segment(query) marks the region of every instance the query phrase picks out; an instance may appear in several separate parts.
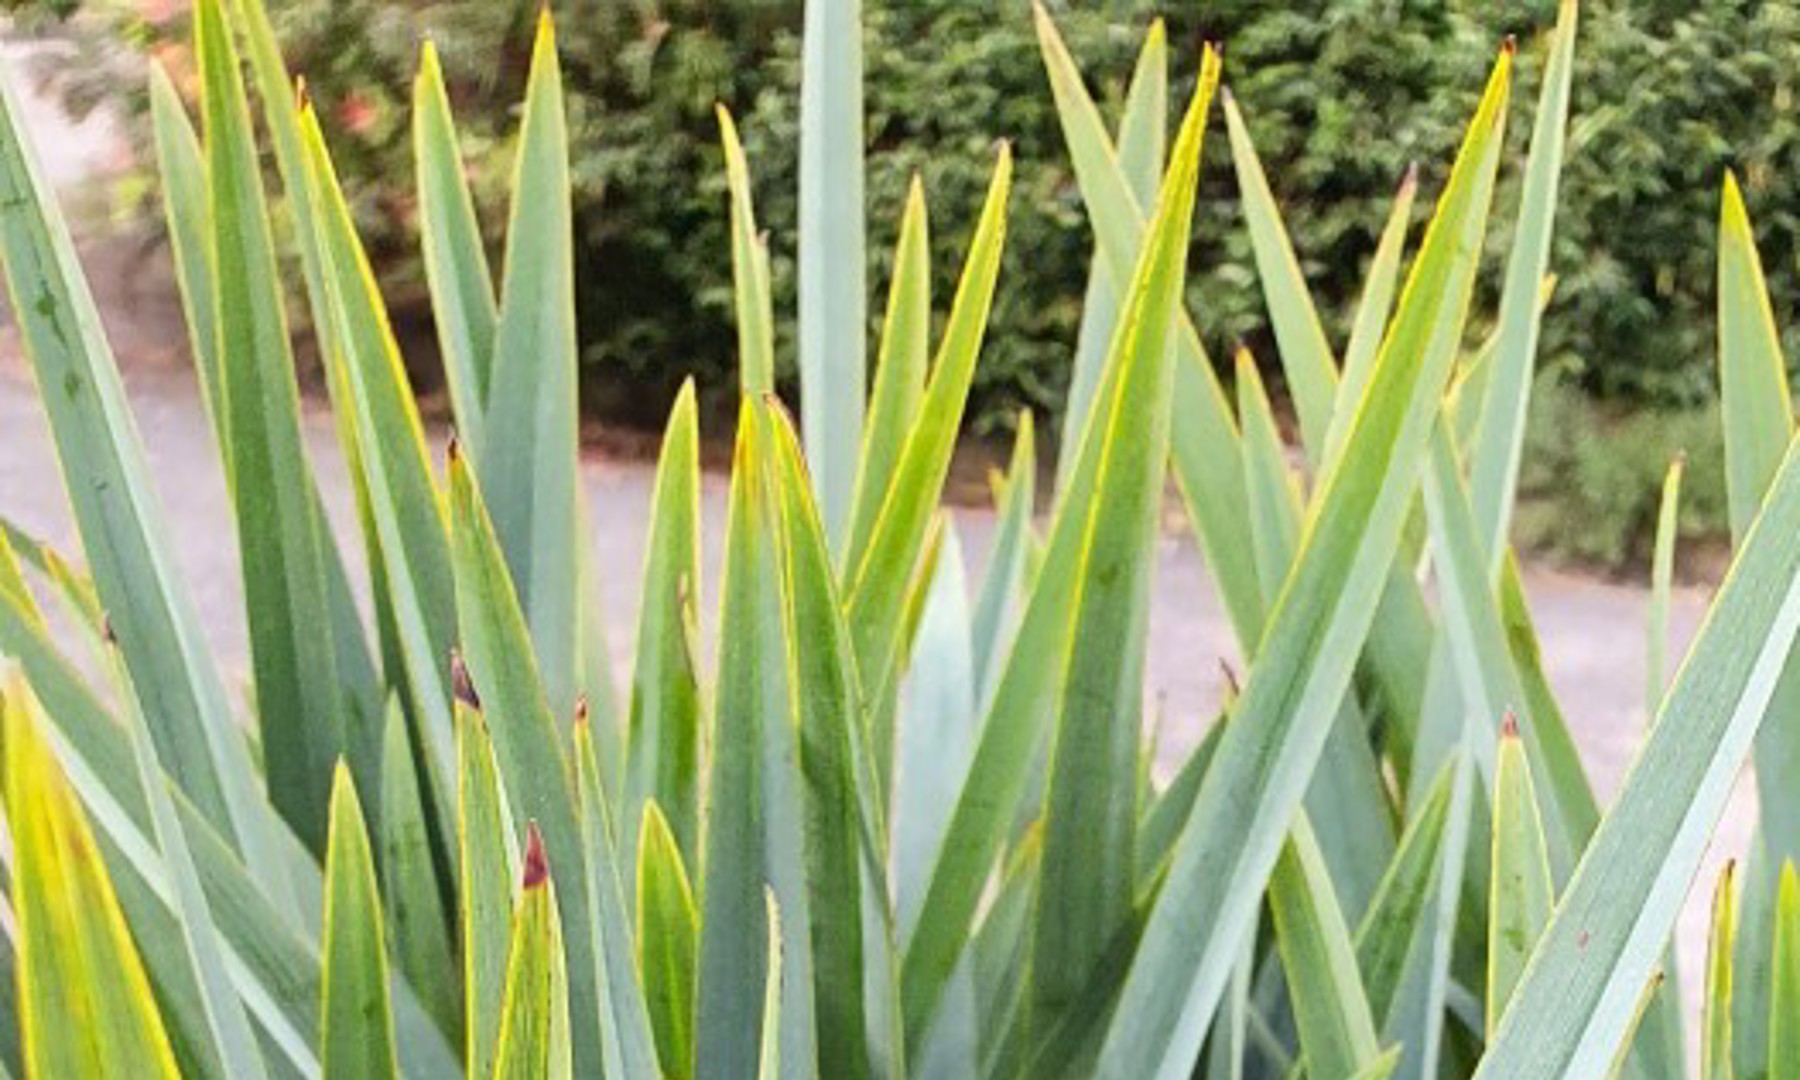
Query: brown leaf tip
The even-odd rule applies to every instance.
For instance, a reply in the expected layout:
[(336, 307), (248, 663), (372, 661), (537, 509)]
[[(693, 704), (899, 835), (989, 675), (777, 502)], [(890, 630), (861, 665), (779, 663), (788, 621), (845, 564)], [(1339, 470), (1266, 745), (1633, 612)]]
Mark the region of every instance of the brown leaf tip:
[(1503, 739), (1520, 737), (1519, 726), (1516, 714), (1509, 708), (1502, 717), (1500, 728), (1500, 734)]
[(576, 728), (581, 729), (590, 723), (590, 708), (588, 699), (585, 694), (579, 694), (575, 699), (573, 721)]
[(1237, 673), (1229, 662), (1220, 656), (1218, 663), (1222, 675), (1227, 686), (1229, 696), (1235, 698), (1241, 695), (1241, 685)]
[(522, 888), (528, 890), (543, 886), (548, 876), (547, 861), (540, 832), (536, 821), (530, 821), (527, 827), (527, 840), (523, 867)]
[(476, 690), (470, 673), (459, 651), (453, 648), (450, 658), (450, 670), (452, 689), (455, 699), (470, 708), (478, 710), (482, 707), (480, 698)]
[(307, 83), (304, 75), (297, 75), (294, 80), (296, 109), (303, 111), (311, 106), (311, 99)]
[(1403, 174), (1400, 184), (1400, 190), (1416, 188), (1418, 182), (1419, 170), (1418, 162), (1414, 160), (1409, 162)]
[(1517, 41), (1516, 36), (1512, 34), (1508, 34), (1502, 44), (1502, 52), (1509, 56), (1516, 54), (1517, 49)]
[(460, 461), (462, 453), (460, 441), (456, 433), (453, 429), (449, 434), (446, 445), (446, 460), (451, 465), (455, 465)]
[(118, 646), (118, 638), (109, 611), (102, 611), (100, 617), (100, 629), (103, 642), (109, 646)]

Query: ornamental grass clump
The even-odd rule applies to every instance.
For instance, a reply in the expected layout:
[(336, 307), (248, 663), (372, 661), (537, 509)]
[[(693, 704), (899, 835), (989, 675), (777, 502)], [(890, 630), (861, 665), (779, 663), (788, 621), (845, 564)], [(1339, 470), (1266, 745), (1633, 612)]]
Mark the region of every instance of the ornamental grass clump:
[[(1509, 535), (1576, 54), (1574, 2), (1539, 43), (1543, 74), (1492, 334), (1467, 341), (1516, 67), (1505, 45), (1404, 275), (1417, 179), (1403, 181), (1342, 349), (1320, 319), (1213, 47), (1169, 141), (1169, 47), (1151, 26), (1116, 131), (1108, 128), (1047, 13), (1036, 14), (1044, 61), (1095, 242), (1072, 405), (1047, 516), (1033, 514), (1039, 476), (1029, 415), (997, 492), (994, 548), (973, 581), (941, 499), (999, 271), (1013, 161), (1002, 144), (953, 298), (931, 296), (926, 195), (915, 183), (902, 215), (866, 401), (856, 5), (809, 4), (800, 299), (801, 426), (775, 396), (769, 257), (732, 118), (721, 108), (742, 378), (716, 622), (702, 614), (698, 415), (691, 386), (674, 403), (658, 462), (630, 679), (615, 686), (593, 592), (626, 571), (596, 563), (579, 471), (568, 151), (554, 34), (542, 20), (522, 111), (506, 251), (496, 274), (481, 243), (437, 61), (424, 50), (412, 112), (419, 222), (456, 435), (427, 432), (332, 161), (322, 112), (291, 84), (261, 0), (196, 0), (199, 130), (167, 77), (152, 74), (153, 122), (177, 277), (235, 521), (251, 650), (248, 698), (237, 701), (196, 620), (107, 339), (10, 95), (0, 110), (0, 264), (52, 431), (85, 558), (0, 532), (6, 899), (0, 1067), (25, 1076), (969, 1077), (1682, 1077), (1687, 1059), (1669, 934), (1740, 764), (1756, 762), (1763, 828), (1746, 867), (1720, 884), (1698, 1041), (1706, 1077), (1777, 1075), (1800, 1059), (1800, 799), (1787, 783), (1800, 743), (1800, 702), (1785, 671), (1800, 622), (1800, 485), (1785, 369), (1742, 198), (1727, 178), (1719, 250), (1719, 340), (1736, 558), (1698, 637), (1666, 691), (1662, 671), (1679, 471), (1666, 495), (1650, 629), (1652, 729), (1611, 808), (1598, 803), (1544, 672)], [(1241, 688), (1166, 777), (1145, 734), (1143, 679), (1160, 509), (1173, 476), (1246, 663)], [(1254, 360), (1240, 351), (1228, 395), (1182, 296), (1202, 140), (1220, 113), (1304, 454), (1290, 462)], [(304, 314), (318, 333), (358, 529), (333, 533), (302, 440), (287, 320)], [(251, 102), (256, 102), (290, 229), (273, 228)]]

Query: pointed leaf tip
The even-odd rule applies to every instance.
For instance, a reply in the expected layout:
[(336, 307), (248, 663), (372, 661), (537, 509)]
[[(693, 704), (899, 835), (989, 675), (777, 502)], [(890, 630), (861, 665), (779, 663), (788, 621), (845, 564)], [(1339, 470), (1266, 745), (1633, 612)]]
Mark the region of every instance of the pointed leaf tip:
[(1501, 723), (1500, 729), (1501, 739), (1515, 739), (1521, 737), (1517, 717), (1513, 710), (1509, 709), (1504, 713)]
[(475, 688), (471, 675), (459, 650), (452, 649), (450, 660), (450, 669), (453, 694), (456, 700), (472, 709), (478, 710), (482, 709), (481, 700)]
[(547, 859), (538, 825), (534, 820), (527, 825), (527, 842), (523, 860), (522, 885), (523, 890), (530, 890), (542, 886), (548, 877)]

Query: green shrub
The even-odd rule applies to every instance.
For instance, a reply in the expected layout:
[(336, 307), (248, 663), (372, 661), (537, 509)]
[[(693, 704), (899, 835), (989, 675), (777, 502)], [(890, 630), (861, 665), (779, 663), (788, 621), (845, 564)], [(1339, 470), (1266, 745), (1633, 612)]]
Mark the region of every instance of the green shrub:
[[(1705, 257), (1718, 170), (1733, 164), (1765, 213), (1759, 222), (1777, 296), (1800, 292), (1794, 182), (1800, 157), (1789, 73), (1800, 68), (1800, 9), (1789, 0), (1751, 5), (1603, 0), (1590, 6), (1557, 238), (1558, 316), (1546, 325), (1543, 355), (1561, 360), (1588, 393), (1669, 408), (1707, 400), (1711, 271)], [(791, 300), (800, 4), (794, 0), (668, 0), (650, 5), (558, 0), (554, 10), (580, 31), (563, 43), (570, 95), (583, 355), (589, 393), (607, 410), (654, 422), (686, 373), (720, 386), (733, 350), (728, 283), (715, 256), (722, 240), (711, 107), (721, 100), (740, 112), (771, 239), (776, 299)], [(1312, 287), (1331, 325), (1345, 328), (1394, 183), (1411, 161), (1438, 184), (1497, 35), (1520, 34), (1524, 81), (1534, 84), (1552, 3), (1476, 6), (1331, 1), (1293, 7), (1240, 0), (1171, 14), (1171, 39), (1225, 41), (1228, 77), (1267, 161)], [(1015, 140), (1020, 173), (1007, 267), (993, 317), (999, 334), (974, 390), (976, 430), (1006, 429), (1020, 404), (1053, 417), (1063, 400), (1088, 253), (1023, 4), (994, 13), (952, 0), (867, 5), (870, 260), (879, 281), (909, 174), (922, 169), (938, 213), (933, 283), (947, 294), (956, 239), (973, 220), (983, 182), (975, 151), (1000, 136)], [(339, 161), (359, 220), (395, 297), (419, 296), (405, 105), (420, 38), (431, 35), (443, 54), (490, 242), (498, 242), (510, 146), (507, 107), (522, 86), (533, 3), (457, 0), (400, 5), (365, 0), (291, 0), (275, 12), (289, 54), (324, 99), (361, 118), (340, 139)], [(1215, 355), (1237, 340), (1265, 344), (1268, 325), (1235, 211), (1236, 192), (1217, 147), (1210, 151), (1190, 298)], [(1058, 15), (1108, 110), (1118, 109), (1133, 43), (1155, 7), (1151, 0), (1113, 0)], [(183, 46), (187, 25), (180, 6), (85, 0), (93, 24), (164, 55)], [(139, 83), (132, 62), (111, 58), (100, 43), (67, 73), (74, 98), (84, 104)], [(1500, 205), (1511, 206), (1514, 178), (1503, 177)], [(1788, 353), (1800, 351), (1800, 331), (1786, 330)], [(783, 371), (793, 355), (781, 320)]]
[[(1719, 354), (1734, 565), (1671, 688), (1630, 774), (1603, 816), (1545, 674), (1508, 538), (1574, 61), (1575, 3), (1561, 8), (1491, 342), (1462, 358), (1513, 91), (1514, 49), (1502, 47), (1400, 289), (1411, 185), (1402, 188), (1341, 361), (1323, 328), (1233, 99), (1219, 101), (1308, 466), (1294, 473), (1250, 352), (1238, 351), (1234, 402), (1217, 384), (1184, 301), (1203, 147), (1220, 71), (1212, 48), (1167, 154), (1169, 43), (1155, 23), (1135, 66), (1118, 153), (1049, 14), (1035, 24), (1102, 278), (1081, 318), (1118, 329), (1076, 361), (1088, 403), (1047, 520), (1034, 519), (1032, 427), (1022, 423), (985, 572), (971, 591), (954, 524), (939, 506), (1004, 267), (1012, 154), (999, 146), (953, 299), (931, 302), (924, 196), (909, 199), (865, 430), (807, 452), (775, 391), (772, 266), (731, 115), (721, 110), (740, 400), (716, 621), (701, 619), (698, 407), (691, 387), (676, 396), (658, 466), (631, 683), (615, 700), (579, 478), (574, 220), (563, 85), (549, 17), (532, 44), (499, 292), (471, 212), (435, 55), (424, 56), (411, 120), (421, 153), (419, 208), (457, 435), (432, 447), (328, 145), (344, 120), (294, 94), (260, 0), (197, 0), (200, 132), (160, 68), (152, 77), (152, 125), (195, 361), (231, 499), (252, 651), (248, 709), (237, 709), (187, 596), (118, 369), (7, 83), (0, 79), (0, 267), (57, 450), (86, 563), (0, 530), (0, 704), (10, 999), (0, 1014), (0, 1064), (27, 1077), (780, 1077), (1269, 1075), (1517, 1077), (1684, 1074), (1677, 980), (1666, 944), (1737, 773), (1753, 757), (1765, 826), (1738, 895), (1725, 877), (1704, 990), (1707, 1077), (1764, 1075), (1800, 1042), (1800, 903), (1791, 784), (1800, 712), (1776, 689), (1800, 628), (1800, 468), (1783, 360), (1742, 196), (1728, 176), (1719, 239)], [(1166, 478), (1175, 475), (1246, 665), (1242, 688), (1165, 779), (1144, 736), (1144, 666)], [(285, 311), (306, 308), (317, 326), (370, 574), (352, 578), (306, 457)], [(303, 273), (284, 289), (245, 84), (254, 82)], [(834, 411), (860, 407), (862, 357), (838, 354), (806, 379)], [(847, 506), (810, 472), (836, 452), (856, 463)], [(861, 162), (823, 153), (822, 191), (853, 189)], [(844, 250), (815, 243), (804, 257), (843, 270)]]

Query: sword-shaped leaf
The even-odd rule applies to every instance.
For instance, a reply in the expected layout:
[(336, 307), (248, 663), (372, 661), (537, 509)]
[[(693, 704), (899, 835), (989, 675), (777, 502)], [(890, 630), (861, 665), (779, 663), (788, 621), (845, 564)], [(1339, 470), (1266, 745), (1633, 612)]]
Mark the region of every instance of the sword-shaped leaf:
[(1548, 921), (1555, 898), (1544, 830), (1516, 721), (1509, 718), (1501, 731), (1494, 784), (1492, 852), (1487, 956), (1486, 1029), (1490, 1037), (1495, 1031), (1532, 949)]
[(494, 286), (462, 160), (438, 54), (429, 39), (423, 47), (412, 93), (412, 138), (423, 262), (457, 431), (478, 461), (484, 444), (484, 420), (491, 386), (497, 315)]
[(12, 848), (11, 912), (15, 920), (20, 1034), (28, 1077), (134, 1076), (177, 1078), (180, 1074), (143, 965), (86, 818), (50, 747), (34, 695), (15, 673), (4, 689), (5, 801)]
[(681, 387), (665, 430), (652, 501), (629, 716), (625, 814), (620, 822), (626, 867), (635, 864), (633, 852), (642, 805), (654, 798), (685, 856), (697, 855), (701, 756), (701, 709), (699, 658), (696, 654), (700, 573), (699, 443), (694, 390), (691, 379)]
[(1707, 971), (1701, 1016), (1700, 1080), (1730, 1080), (1733, 1076), (1733, 959), (1738, 913), (1738, 893), (1735, 861), (1726, 865), (1715, 890), (1707, 953)]
[[(1130, 920), (1136, 898), (1137, 772), (1149, 597), (1168, 452), (1173, 367), (1169, 342), (1183, 289), (1205, 121), (1218, 77), (1218, 56), (1208, 49), (1198, 85), (1176, 141), (1156, 212), (1129, 286), (1107, 366), (1118, 389), (1099, 403), (1089, 430), (1104, 449), (1091, 497), (1084, 506), (1082, 557), (1065, 585), (1076, 592), (1070, 648), (1062, 662), (1049, 786), (1044, 807), (1043, 861), (1033, 930), (1031, 1006), (1034, 1023), (1051, 1023), (1076, 1002)], [(1101, 640), (1113, 644), (1104, 650), (1084, 646)]]
[(815, 0), (804, 5), (800, 90), (798, 189), (798, 360), (806, 457), (817, 491), (818, 505), (834, 554), (842, 552), (853, 503), (863, 425), (867, 374), (863, 84), (861, 0)]
[(749, 397), (774, 391), (774, 331), (766, 236), (757, 231), (746, 158), (730, 113), (721, 104), (716, 110), (723, 148), (730, 196), (734, 306), (738, 340), (741, 391)]
[(638, 969), (642, 977), (659, 1060), (666, 1074), (676, 1080), (688, 1080), (694, 1076), (694, 1019), (698, 924), (698, 914), (681, 852), (656, 801), (645, 804), (637, 853), (636, 940)]
[(1386, 341), (1341, 460), (1323, 474), (1296, 561), (1275, 608), (1236, 710), (1173, 854), (1169, 875), (1150, 912), (1101, 1052), (1098, 1074), (1111, 1078), (1173, 1075), (1191, 1066), (1249, 928), (1259, 897), (1341, 704), (1399, 543), (1467, 311), (1497, 163), (1511, 64), (1510, 50), (1497, 63), (1402, 296), (1394, 328)]
[[(549, 7), (544, 7), (538, 22), (515, 166), (502, 287), (480, 456), (473, 459), (489, 504), (489, 512), (527, 622), (547, 700), (559, 717), (571, 714), (579, 687), (582, 631), (577, 609), (589, 599), (583, 591), (581, 499), (578, 481), (579, 438), (572, 209), (561, 76)], [(576, 897), (565, 888), (563, 898), (577, 911)], [(559, 854), (558, 865), (577, 866)]]
[(358, 800), (347, 768), (341, 765), (335, 773), (331, 797), (329, 839), (325, 873), (321, 1057), (324, 1076), (349, 1080), (375, 1080), (399, 1077), (388, 988), (388, 969), (381, 903), (371, 848)]
[(494, 1072), (494, 1080), (569, 1080), (574, 1075), (571, 1050), (571, 1002), (556, 889), (550, 875), (545, 848), (535, 825), (529, 825), (518, 901), (513, 914)]

